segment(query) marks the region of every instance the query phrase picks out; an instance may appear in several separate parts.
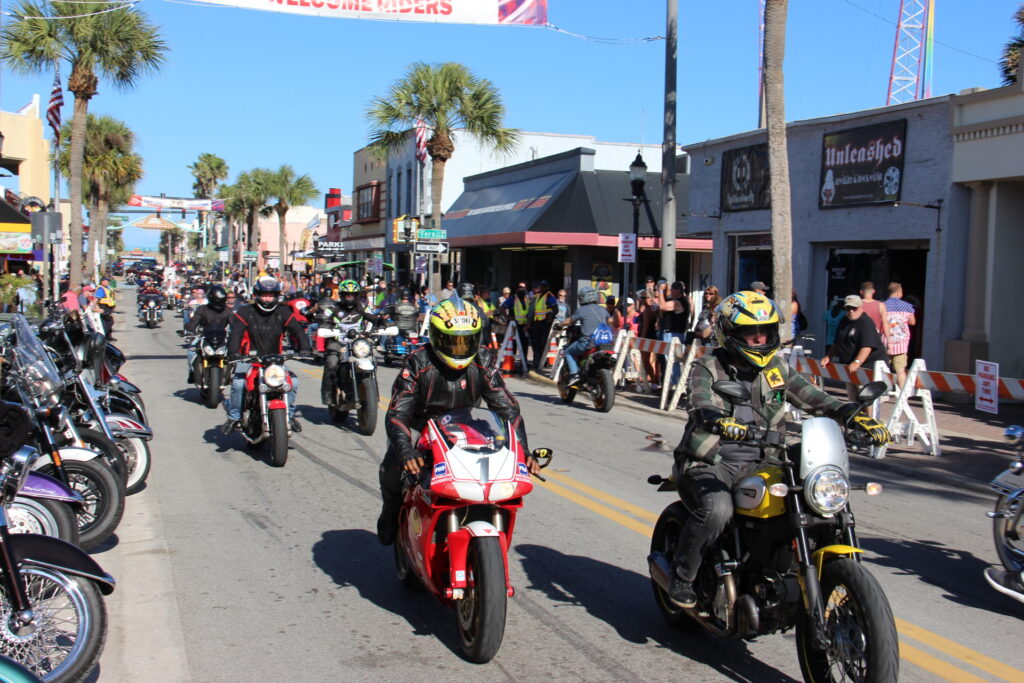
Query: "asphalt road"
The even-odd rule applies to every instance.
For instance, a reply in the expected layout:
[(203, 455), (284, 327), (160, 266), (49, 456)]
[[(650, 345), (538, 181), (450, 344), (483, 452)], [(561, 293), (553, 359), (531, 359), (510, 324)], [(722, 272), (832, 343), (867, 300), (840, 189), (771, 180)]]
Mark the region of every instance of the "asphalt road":
[[(367, 438), (354, 432), (354, 420), (335, 426), (318, 402), (320, 367), (297, 363), (304, 431), (294, 436), (286, 468), (270, 468), (264, 452), (244, 448), (241, 435), (222, 436), (218, 429), (226, 415), (200, 406), (197, 391), (185, 383), (184, 349), (174, 331), (182, 322), (172, 316), (156, 331), (137, 327), (130, 296), (123, 299), (115, 333), (130, 359), (123, 372), (142, 387), (156, 437), (152, 444), (154, 463), (147, 489), (130, 498), (117, 540), (95, 556), (120, 582), (108, 601), (112, 629), (97, 679), (142, 681), (365, 680), (692, 680), (784, 681), (801, 679), (792, 634), (735, 642), (679, 633), (663, 622), (652, 599), (645, 561), (653, 521), (674, 496), (657, 492), (644, 481), (650, 473), (667, 473), (680, 422), (622, 407), (604, 416), (586, 404), (562, 405), (551, 387), (518, 380), (509, 382), (521, 403), (532, 446), (551, 446), (555, 453), (548, 484), (536, 487), (520, 514), (509, 559), (516, 596), (510, 600), (503, 646), (491, 664), (473, 665), (460, 658), (452, 614), (426, 594), (409, 592), (394, 577), (391, 549), (379, 546), (374, 531), (379, 505), (376, 468), (384, 451), (383, 402), (376, 434)], [(868, 567), (884, 586), (899, 622), (903, 680), (1024, 681), (1024, 650), (1019, 646), (1024, 605), (1005, 602), (985, 584), (980, 572), (996, 560), (986, 513), (993, 498), (981, 491), (918, 480), (879, 469), (862, 460), (855, 473), (886, 485), (881, 497), (853, 494)], [(381, 368), (379, 380), (385, 402), (395, 371)]]

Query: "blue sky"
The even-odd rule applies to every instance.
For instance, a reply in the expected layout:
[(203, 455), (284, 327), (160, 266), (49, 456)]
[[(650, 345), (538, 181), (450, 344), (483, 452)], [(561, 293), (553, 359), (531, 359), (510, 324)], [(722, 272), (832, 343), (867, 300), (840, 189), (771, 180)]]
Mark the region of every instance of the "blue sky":
[[(186, 167), (202, 152), (216, 153), (228, 161), (232, 177), (249, 168), (287, 163), (311, 176), (322, 193), (330, 186), (352, 191), (352, 153), (368, 141), (364, 110), (372, 97), (383, 92), (414, 61), (459, 61), (496, 83), (507, 105), (507, 125), (529, 131), (594, 135), (600, 140), (649, 143), (661, 141), (664, 42), (606, 45), (539, 28), (383, 22), (320, 18), (155, 0), (138, 3), (158, 26), (172, 49), (161, 72), (143, 77), (135, 90), (125, 93), (103, 82), (89, 110), (122, 118), (137, 134), (147, 173), (136, 190), (143, 194), (191, 195), (191, 178)], [(786, 65), (787, 119), (796, 120), (884, 106), (899, 0), (790, 0)], [(751, 130), (757, 122), (758, 0), (679, 0), (679, 144)], [(1012, 17), (1019, 0), (937, 0), (933, 94), (942, 95), (975, 86), (990, 88), (1000, 86), (997, 63), (1002, 46), (1014, 31)], [(664, 0), (549, 0), (549, 21), (570, 32), (601, 37), (630, 38), (664, 35)], [(46, 102), (53, 75), (21, 76), (4, 71), (0, 77), (0, 109), (16, 110), (38, 92)], [(71, 117), (71, 96), (66, 93), (65, 119)]]

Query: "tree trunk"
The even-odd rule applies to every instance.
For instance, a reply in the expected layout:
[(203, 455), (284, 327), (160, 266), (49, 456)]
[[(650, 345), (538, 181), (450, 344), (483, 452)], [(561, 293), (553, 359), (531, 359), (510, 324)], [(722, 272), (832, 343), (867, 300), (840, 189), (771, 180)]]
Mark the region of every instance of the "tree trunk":
[(97, 211), (95, 223), (96, 236), (98, 248), (96, 252), (96, 264), (100, 271), (100, 276), (103, 276), (104, 264), (108, 261), (107, 254), (107, 231), (109, 215), (109, 197), (106, 191), (101, 188), (96, 207)]
[(95, 256), (95, 246), (98, 235), (98, 195), (91, 193), (90, 198), (89, 212), (90, 218), (88, 248), (85, 259), (84, 276), (85, 280), (94, 280), (95, 268), (97, 264)]
[(792, 337), (792, 326), (790, 308), (793, 288), (792, 267), (792, 220), (783, 82), (783, 69), (788, 0), (767, 0), (765, 8), (764, 65), (765, 98), (770, 176), (771, 215), (771, 228), (773, 271), (772, 295), (782, 314), (783, 322), (780, 327), (780, 339), (788, 342)]
[(432, 158), (431, 197), (431, 217), (434, 223), (430, 227), (434, 229), (441, 229), (441, 212), (442, 190), (446, 160), (438, 158)]
[(283, 274), (285, 265), (286, 253), (286, 222), (287, 206), (282, 210), (274, 209), (277, 211), (279, 222), (279, 268), (281, 273)]
[(81, 284), (82, 278), (83, 256), (82, 248), (83, 236), (83, 215), (82, 208), (83, 196), (82, 175), (88, 105), (88, 99), (79, 97), (76, 93), (74, 104), (74, 111), (72, 120), (69, 165), (70, 223), (68, 233), (69, 255), (69, 287), (73, 290)]

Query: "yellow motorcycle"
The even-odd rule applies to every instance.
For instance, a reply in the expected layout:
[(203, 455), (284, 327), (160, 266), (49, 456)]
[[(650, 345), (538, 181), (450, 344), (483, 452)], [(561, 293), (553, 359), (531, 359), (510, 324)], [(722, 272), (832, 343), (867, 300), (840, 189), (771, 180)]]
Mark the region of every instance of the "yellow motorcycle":
[[(749, 427), (748, 443), (779, 453), (778, 458), (767, 459), (752, 475), (740, 480), (733, 489), (735, 513), (731, 522), (705, 553), (694, 587), (698, 597), (694, 608), (679, 608), (668, 597), (674, 557), (690, 512), (681, 500), (665, 508), (654, 529), (648, 561), (656, 603), (668, 622), (683, 629), (704, 629), (718, 637), (748, 639), (794, 628), (803, 679), (810, 682), (849, 681), (897, 681), (899, 664), (898, 639), (891, 608), (880, 583), (864, 568), (849, 500), (851, 489), (847, 444), (859, 450), (871, 444), (865, 434), (842, 428), (830, 418), (812, 418), (802, 421), (800, 442), (785, 444), (785, 434)], [(749, 402), (750, 392), (738, 382), (718, 381), (712, 389), (734, 406)], [(863, 407), (885, 392), (884, 382), (866, 384), (856, 397)], [(676, 491), (675, 481), (656, 475), (647, 480), (663, 491)], [(869, 495), (881, 493), (881, 485), (868, 482), (864, 488)]]

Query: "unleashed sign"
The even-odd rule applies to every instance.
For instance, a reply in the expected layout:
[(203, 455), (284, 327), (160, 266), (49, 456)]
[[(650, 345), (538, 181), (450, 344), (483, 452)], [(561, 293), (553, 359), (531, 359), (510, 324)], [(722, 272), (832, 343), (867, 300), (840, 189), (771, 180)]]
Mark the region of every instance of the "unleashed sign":
[(906, 119), (829, 133), (823, 135), (822, 161), (819, 188), (819, 208), (826, 208), (870, 204), (885, 204), (899, 201), (901, 189), (906, 137)]

